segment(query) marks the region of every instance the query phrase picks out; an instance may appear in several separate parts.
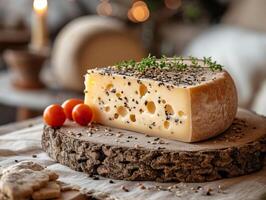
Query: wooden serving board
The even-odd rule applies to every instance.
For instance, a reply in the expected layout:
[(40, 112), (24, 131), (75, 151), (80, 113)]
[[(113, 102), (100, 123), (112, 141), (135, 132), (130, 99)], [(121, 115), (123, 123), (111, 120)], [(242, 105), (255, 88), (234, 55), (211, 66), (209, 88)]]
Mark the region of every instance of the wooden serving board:
[(235, 120), (230, 128), (221, 135), (207, 141), (196, 143), (184, 143), (176, 141), (147, 136), (139, 133), (103, 126), (98, 124), (94, 124), (90, 127), (81, 127), (72, 122), (68, 122), (62, 128), (55, 129), (45, 125), (42, 137), (42, 148), (54, 159), (62, 164), (66, 165), (75, 170), (85, 172), (91, 175), (97, 174), (103, 176), (116, 179), (133, 180), (144, 180), (166, 182), (174, 181), (177, 182), (202, 182), (243, 175), (259, 170), (263, 167), (266, 151), (266, 118), (246, 110), (239, 109)]

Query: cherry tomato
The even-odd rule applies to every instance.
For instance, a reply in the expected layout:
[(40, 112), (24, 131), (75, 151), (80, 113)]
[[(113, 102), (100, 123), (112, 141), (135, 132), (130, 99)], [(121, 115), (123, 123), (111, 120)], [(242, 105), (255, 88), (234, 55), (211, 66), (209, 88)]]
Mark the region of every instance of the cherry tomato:
[(45, 123), (53, 127), (59, 127), (63, 125), (66, 119), (66, 117), (65, 113), (63, 109), (60, 105), (56, 104), (53, 104), (49, 106), (44, 110), (43, 117), (43, 121), (44, 119)]
[(75, 106), (72, 113), (72, 116), (75, 122), (83, 126), (85, 126), (89, 124), (92, 120), (93, 114), (91, 109), (88, 105), (84, 104), (79, 104)]
[(72, 115), (72, 111), (75, 106), (79, 104), (83, 103), (83, 100), (79, 99), (71, 98), (73, 99), (66, 100), (62, 105), (63, 108), (67, 118), (70, 120), (73, 120)]

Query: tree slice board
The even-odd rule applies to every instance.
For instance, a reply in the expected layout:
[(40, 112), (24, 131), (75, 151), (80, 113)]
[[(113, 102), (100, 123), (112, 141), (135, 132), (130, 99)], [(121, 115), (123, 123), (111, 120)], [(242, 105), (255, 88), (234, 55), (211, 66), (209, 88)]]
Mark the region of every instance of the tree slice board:
[(167, 182), (173, 181), (180, 182), (202, 182), (243, 175), (259, 170), (263, 167), (263, 162), (266, 152), (266, 118), (246, 110), (239, 109), (236, 117), (230, 128), (222, 134), (212, 139), (206, 141), (195, 143), (186, 143), (149, 136), (134, 132), (103, 126), (98, 124), (94, 124), (90, 127), (81, 127), (72, 122), (67, 122), (63, 127), (55, 129), (45, 125), (42, 137), (42, 147), (51, 157), (60, 163), (78, 171), (82, 171), (92, 175), (96, 174), (114, 179), (135, 180), (141, 180)]

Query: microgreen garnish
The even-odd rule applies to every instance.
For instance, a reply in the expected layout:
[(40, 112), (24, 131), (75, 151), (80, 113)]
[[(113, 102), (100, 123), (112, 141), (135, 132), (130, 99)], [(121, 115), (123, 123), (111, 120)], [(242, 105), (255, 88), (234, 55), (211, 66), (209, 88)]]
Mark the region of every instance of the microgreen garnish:
[(190, 59), (192, 64), (193, 64), (194, 67), (198, 67), (199, 66), (198, 63), (198, 59), (196, 57), (190, 56), (189, 55), (189, 59)]
[(128, 67), (134, 67), (136, 63), (136, 61), (134, 60), (129, 60), (127, 61), (122, 61), (116, 64), (115, 66), (119, 67), (118, 68), (118, 69), (122, 69), (122, 68), (127, 66)]
[(222, 69), (222, 65), (216, 63), (216, 61), (212, 61), (212, 58), (210, 57), (203, 57), (203, 61), (206, 66), (207, 64), (212, 71), (218, 70), (221, 71)]
[[(158, 59), (150, 54), (149, 53), (148, 57), (144, 58), (139, 62), (133, 61), (135, 60), (123, 61), (115, 65), (118, 69), (127, 68), (132, 68), (142, 72), (149, 68), (155, 68), (157, 67), (161, 69), (168, 69), (173, 68), (171, 69), (183, 70), (190, 66), (183, 61), (188, 60), (188, 59), (184, 59), (182, 56), (178, 57), (174, 56), (172, 59), (165, 56), (163, 56), (159, 59)], [(213, 71), (217, 70), (221, 71), (223, 66), (219, 64), (218, 65), (216, 61), (212, 61), (212, 57), (203, 57), (203, 64), (207, 66)], [(191, 67), (200, 67), (199, 61), (202, 61), (202, 60), (192, 56), (189, 56), (189, 59), (191, 62)]]

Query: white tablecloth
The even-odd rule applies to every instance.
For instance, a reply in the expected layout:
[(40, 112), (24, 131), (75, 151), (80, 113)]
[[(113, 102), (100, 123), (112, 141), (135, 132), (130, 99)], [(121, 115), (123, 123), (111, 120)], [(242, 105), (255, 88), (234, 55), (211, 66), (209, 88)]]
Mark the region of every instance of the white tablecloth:
[[(68, 183), (77, 185), (81, 187), (109, 193), (117, 199), (136, 200), (150, 200), (193, 199), (220, 199), (218, 200), (226, 199), (230, 199), (234, 200), (239, 199), (253, 199), (257, 196), (260, 197), (263, 192), (266, 192), (266, 170), (263, 170), (260, 175), (261, 179), (255, 179), (259, 181), (254, 181), (253, 175), (234, 179), (228, 179), (224, 181), (218, 181), (207, 183), (186, 184), (180, 183), (178, 185), (179, 189), (174, 192), (164, 191), (156, 191), (155, 189), (147, 190), (142, 189), (137, 185), (141, 182), (133, 182), (117, 180), (114, 180), (114, 184), (109, 183), (109, 179), (107, 179), (100, 177), (100, 180), (93, 180), (84, 173), (76, 172), (63, 165), (57, 163), (48, 157), (46, 153), (42, 151), (40, 142), (41, 140), (42, 129), (43, 125), (39, 124), (32, 127), (9, 133), (0, 133), (0, 166), (4, 167), (15, 163), (15, 160), (21, 161), (24, 160), (31, 160), (37, 162), (46, 166), (50, 169), (56, 171), (60, 176), (59, 180)], [(205, 187), (211, 187), (213, 191), (211, 196), (207, 196), (200, 192), (195, 192), (191, 189), (200, 186)], [(167, 187), (175, 183), (164, 183), (142, 182), (147, 187), (158, 186)], [(216, 192), (219, 185), (225, 188), (224, 192)], [(122, 185), (129, 189), (129, 192), (124, 192), (121, 188)], [(31, 157), (35, 154), (36, 158)], [(246, 181), (242, 181), (244, 177)], [(243, 187), (245, 191), (243, 192)]]

